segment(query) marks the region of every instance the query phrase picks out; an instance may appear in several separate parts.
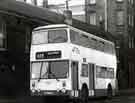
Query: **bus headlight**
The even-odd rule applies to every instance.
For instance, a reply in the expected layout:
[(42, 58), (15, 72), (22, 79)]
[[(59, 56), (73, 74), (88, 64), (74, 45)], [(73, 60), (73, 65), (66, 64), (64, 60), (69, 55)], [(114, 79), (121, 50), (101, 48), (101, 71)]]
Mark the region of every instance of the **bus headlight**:
[(62, 84), (63, 87), (66, 87), (66, 83), (65, 80)]
[(33, 89), (35, 86), (35, 82), (33, 82), (32, 85)]
[(37, 90), (38, 94), (41, 90), (39, 89)]
[(37, 90), (33, 89), (31, 91), (32, 93), (36, 93), (34, 92)]
[(71, 96), (74, 96), (74, 90), (71, 91)]
[(61, 90), (58, 88), (57, 91), (58, 92)]
[(66, 89), (64, 87), (61, 91), (62, 93), (66, 93)]

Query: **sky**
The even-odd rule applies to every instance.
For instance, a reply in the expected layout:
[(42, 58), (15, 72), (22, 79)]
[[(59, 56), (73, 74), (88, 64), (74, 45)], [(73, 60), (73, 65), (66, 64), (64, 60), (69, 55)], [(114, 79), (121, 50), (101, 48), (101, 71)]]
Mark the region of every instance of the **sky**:
[[(69, 0), (69, 5), (77, 5), (84, 4), (84, 0)], [(65, 4), (65, 1), (67, 0), (48, 0), (48, 4)]]
[[(69, 0), (69, 5), (81, 5), (85, 3), (85, 0)], [(61, 4), (65, 4), (65, 1), (67, 0), (48, 0), (48, 4), (55, 4), (53, 5)], [(43, 1), (44, 0), (36, 0), (38, 1), (38, 5), (41, 5)], [(31, 0), (27, 0), (28, 3), (31, 3)]]

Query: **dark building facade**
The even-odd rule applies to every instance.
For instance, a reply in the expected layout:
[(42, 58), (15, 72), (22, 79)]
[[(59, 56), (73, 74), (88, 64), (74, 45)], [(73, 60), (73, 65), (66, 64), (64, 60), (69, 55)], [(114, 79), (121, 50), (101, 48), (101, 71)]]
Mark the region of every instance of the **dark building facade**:
[[(1, 81), (0, 90), (0, 96), (17, 96), (25, 94), (29, 88), (29, 77), (30, 79), (29, 73), (30, 69), (29, 64), (29, 53), (31, 36), (31, 32), (34, 26), (38, 25), (38, 23), (36, 23), (33, 21), (29, 19), (26, 19), (27, 17), (21, 14), (18, 15), (14, 10), (14, 12), (12, 11), (7, 12), (9, 8), (8, 7), (7, 5), (9, 4), (12, 9), (13, 6), (17, 10), (21, 8), (15, 7), (18, 3), (14, 4), (16, 3), (13, 1), (4, 0), (4, 1), (0, 3), (0, 83)], [(23, 6), (25, 5), (20, 5)]]
[(0, 14), (0, 82), (1, 80), (0, 91), (1, 91), (0, 95), (14, 95), (19, 94), (21, 88), (27, 88), (29, 87), (27, 81), (29, 77), (29, 69), (29, 56), (30, 36), (32, 28), (32, 26), (28, 21), (24, 21), (20, 18), (16, 18), (15, 16), (11, 16), (3, 14)]
[(133, 0), (129, 0), (131, 1), (131, 6), (129, 3), (128, 8), (128, 17), (129, 21), (128, 26), (128, 31), (129, 35), (128, 42), (128, 58), (129, 62), (128, 63), (129, 77), (129, 84), (131, 85), (128, 85), (132, 88), (134, 88), (135, 86), (135, 2)]

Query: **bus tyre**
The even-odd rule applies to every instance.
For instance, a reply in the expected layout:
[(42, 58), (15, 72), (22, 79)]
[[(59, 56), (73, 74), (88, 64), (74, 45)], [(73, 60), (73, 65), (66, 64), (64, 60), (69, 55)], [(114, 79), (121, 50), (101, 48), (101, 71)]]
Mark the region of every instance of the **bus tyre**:
[(88, 89), (87, 84), (83, 84), (81, 90), (80, 94), (81, 102), (84, 103), (88, 103)]
[(107, 90), (107, 97), (110, 98), (112, 97), (112, 88), (111, 84), (109, 84)]

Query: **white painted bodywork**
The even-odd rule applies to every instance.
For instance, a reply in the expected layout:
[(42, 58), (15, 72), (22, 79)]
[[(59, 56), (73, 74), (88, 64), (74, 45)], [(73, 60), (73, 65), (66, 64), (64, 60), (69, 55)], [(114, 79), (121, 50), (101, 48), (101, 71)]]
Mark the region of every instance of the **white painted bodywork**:
[[(38, 61), (63, 60), (71, 60), (78, 61), (79, 63), (79, 89), (81, 89), (83, 83), (86, 83), (88, 86), (89, 88), (89, 82), (88, 78), (80, 76), (81, 70), (81, 64), (85, 62), (83, 62), (83, 58), (86, 58), (86, 62), (85, 63), (91, 63), (97, 65), (104, 66), (112, 68), (114, 68), (115, 76), (115, 78), (113, 79), (106, 79), (96, 78), (96, 75), (95, 78), (95, 89), (107, 89), (108, 84), (111, 83), (111, 84), (114, 90), (116, 87), (116, 69), (117, 65), (116, 60), (116, 55), (108, 54), (103, 52), (88, 48), (84, 47), (69, 43), (69, 41), (66, 43), (49, 44), (33, 45), (31, 47), (30, 56), (30, 60), (31, 62)], [(64, 88), (67, 90), (72, 90), (71, 70), (71, 66), (69, 66), (69, 77), (65, 79), (59, 79), (59, 81), (58, 81), (55, 79), (43, 79), (39, 82), (36, 80), (31, 80), (31, 84), (30, 87), (32, 90), (32, 83), (35, 82), (35, 89), (46, 90), (60, 90)], [(62, 57), (58, 59), (49, 59), (45, 60), (45, 59), (40, 60), (36, 60), (35, 56), (36, 54), (36, 52), (49, 51), (55, 51), (58, 50), (62, 52)], [(34, 30), (36, 30), (46, 28), (56, 27), (54, 25), (53, 26), (41, 27)], [(64, 87), (62, 87), (62, 83), (65, 82), (66, 84), (66, 86)], [(104, 40), (103, 39), (100, 39), (99, 37), (93, 36), (94, 37), (99, 38), (100, 40)], [(112, 43), (106, 40), (103, 41), (110, 43)], [(60, 27), (63, 26), (67, 26), (65, 25), (60, 25)]]

